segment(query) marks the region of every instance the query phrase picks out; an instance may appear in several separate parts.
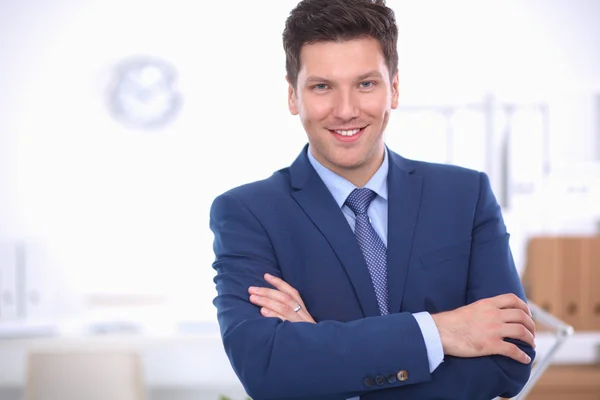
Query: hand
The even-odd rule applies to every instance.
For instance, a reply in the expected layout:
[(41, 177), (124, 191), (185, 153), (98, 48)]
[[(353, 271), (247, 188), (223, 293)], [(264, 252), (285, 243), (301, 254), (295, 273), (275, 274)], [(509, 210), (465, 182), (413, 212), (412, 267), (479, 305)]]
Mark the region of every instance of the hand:
[(441, 337), (444, 353), (448, 355), (467, 358), (497, 354), (503, 355), (525, 364), (529, 364), (531, 360), (527, 354), (514, 344), (502, 340), (508, 338), (520, 340), (535, 348), (535, 326), (529, 309), (525, 302), (513, 294), (504, 294), (498, 296), (481, 300), (455, 310), (432, 315)]
[[(284, 321), (287, 320), (291, 322), (304, 322), (317, 323), (308, 312), (304, 303), (297, 290), (288, 284), (283, 280), (269, 274), (265, 274), (264, 279), (277, 289), (257, 287), (250, 287), (248, 290), (251, 295), (250, 298), (251, 303), (261, 307), (261, 314), (266, 317), (274, 317), (279, 318)], [(293, 310), (299, 306), (302, 307), (297, 311)]]

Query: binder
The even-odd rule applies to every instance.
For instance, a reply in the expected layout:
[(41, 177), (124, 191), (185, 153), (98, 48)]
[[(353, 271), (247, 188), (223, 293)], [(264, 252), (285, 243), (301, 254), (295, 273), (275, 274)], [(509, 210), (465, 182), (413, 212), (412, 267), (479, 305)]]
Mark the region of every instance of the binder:
[(44, 244), (38, 241), (31, 240), (19, 247), (23, 261), (24, 291), (24, 313), (27, 318), (37, 319), (39, 318), (44, 319), (52, 316), (56, 309), (58, 296), (56, 283), (58, 271), (54, 266), (48, 250)]
[(586, 329), (585, 322), (585, 318), (582, 318), (584, 311), (583, 311), (586, 283), (583, 266), (586, 243), (589, 241), (587, 237), (563, 237), (557, 239), (557, 249), (556, 253), (558, 266), (561, 278), (560, 281), (562, 297), (558, 314), (563, 321), (578, 330)]
[(19, 315), (19, 301), (17, 265), (17, 255), (14, 243), (8, 242), (0, 242), (0, 321), (7, 320), (15, 320)]
[(588, 271), (589, 278), (587, 282), (587, 286), (589, 295), (589, 300), (587, 310), (587, 317), (590, 330), (600, 330), (600, 237), (594, 237), (590, 242), (587, 253), (587, 261), (586, 266), (589, 272)]
[(527, 298), (535, 303), (548, 312), (561, 319), (563, 308), (560, 306), (562, 301), (562, 294), (560, 282), (561, 276), (560, 265), (558, 261), (558, 238), (550, 237), (534, 237), (529, 241), (527, 252), (527, 262), (523, 278), (523, 282), (525, 289)]

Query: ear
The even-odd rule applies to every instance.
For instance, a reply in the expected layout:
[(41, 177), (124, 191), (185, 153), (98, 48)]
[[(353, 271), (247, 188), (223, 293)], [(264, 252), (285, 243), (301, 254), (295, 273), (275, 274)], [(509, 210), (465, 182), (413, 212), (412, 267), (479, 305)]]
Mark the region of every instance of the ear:
[(297, 115), (299, 114), (297, 101), (297, 96), (296, 91), (290, 80), (288, 76), (286, 76), (286, 80), (288, 83), (288, 106), (291, 114), (293, 115)]
[(399, 99), (399, 79), (398, 72), (397, 71), (391, 83), (392, 93), (391, 109), (395, 109), (398, 107)]

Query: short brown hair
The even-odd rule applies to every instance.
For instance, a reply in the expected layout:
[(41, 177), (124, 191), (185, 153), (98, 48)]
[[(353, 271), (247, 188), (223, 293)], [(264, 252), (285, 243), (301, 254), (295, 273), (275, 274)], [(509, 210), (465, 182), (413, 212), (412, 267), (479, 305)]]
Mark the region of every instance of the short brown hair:
[(398, 58), (397, 45), (398, 31), (393, 10), (386, 6), (385, 0), (302, 0), (291, 12), (286, 22), (283, 34), (283, 43), (286, 56), (286, 70), (289, 81), (296, 87), (298, 74), (300, 69), (300, 52), (303, 45), (307, 44), (332, 41), (337, 42), (350, 40), (362, 37), (372, 37), (378, 40), (382, 49), (391, 78), (396, 74), (398, 66)]

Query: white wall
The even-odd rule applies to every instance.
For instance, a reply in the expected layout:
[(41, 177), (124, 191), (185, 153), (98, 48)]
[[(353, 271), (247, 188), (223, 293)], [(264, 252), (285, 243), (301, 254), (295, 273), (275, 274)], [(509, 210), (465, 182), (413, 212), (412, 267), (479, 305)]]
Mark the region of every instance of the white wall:
[[(282, 23), (296, 1), (249, 2), (245, 1), (191, 2), (182, 0), (151, 2), (136, 0), (109, 1), (27, 0), (0, 3), (0, 216), (0, 236), (40, 241), (48, 247), (68, 292), (166, 294), (183, 312), (201, 319), (213, 319), (212, 236), (208, 228), (208, 210), (214, 196), (233, 186), (264, 177), (292, 162), (306, 140), (299, 123), (287, 113), (284, 62), (281, 40)], [(600, 159), (600, 142), (590, 100), (600, 87), (600, 55), (593, 42), (600, 34), (595, 16), (600, 15), (600, 3), (592, 0), (512, 1), (388, 1), (396, 11), (400, 32), (401, 101), (403, 105), (478, 102), (491, 92), (500, 100), (521, 102), (548, 101), (553, 109), (551, 153), (554, 162)], [(162, 131), (146, 132), (127, 129), (111, 118), (103, 98), (113, 65), (131, 55), (152, 55), (176, 65), (184, 105), (176, 122)], [(396, 120), (391, 121), (387, 136), (403, 135), (426, 146), (419, 132), (402, 130)]]

